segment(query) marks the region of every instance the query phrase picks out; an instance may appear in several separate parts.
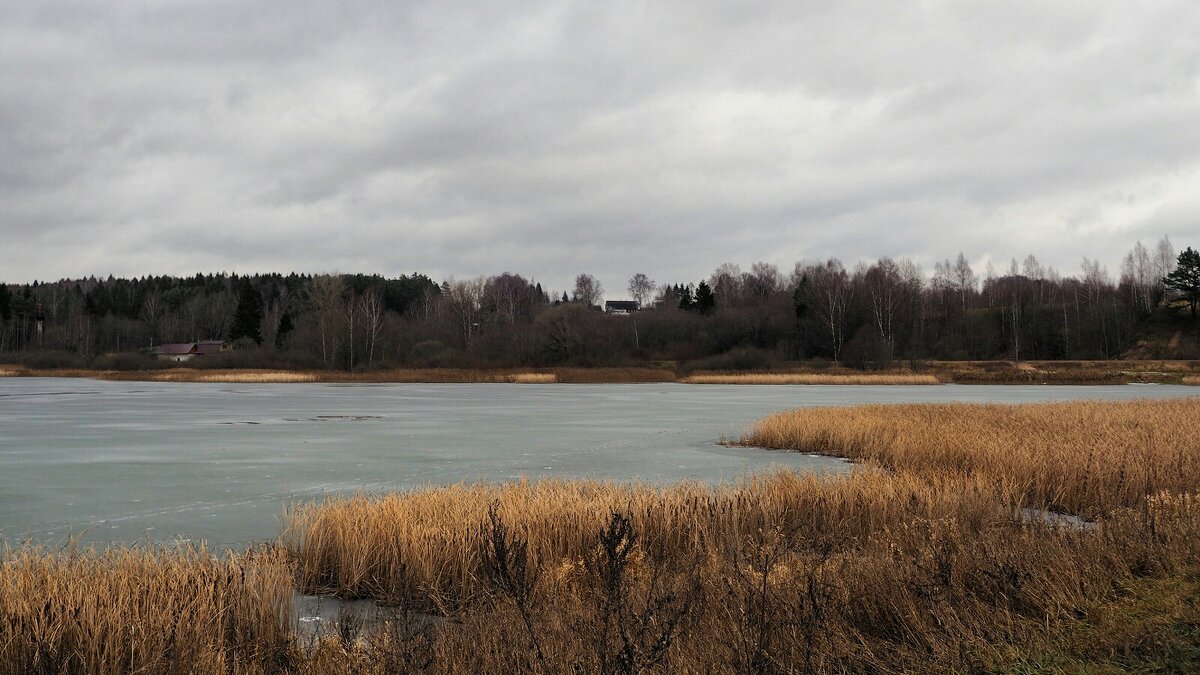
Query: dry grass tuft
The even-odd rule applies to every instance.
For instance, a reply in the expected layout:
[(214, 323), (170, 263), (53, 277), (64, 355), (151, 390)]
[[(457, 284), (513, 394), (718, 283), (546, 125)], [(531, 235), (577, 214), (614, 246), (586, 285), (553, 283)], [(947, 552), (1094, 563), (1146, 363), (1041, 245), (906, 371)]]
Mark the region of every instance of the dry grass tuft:
[(557, 382), (557, 377), (552, 373), (516, 373), (504, 377), (503, 382), (526, 384), (551, 384)]
[(12, 366), (0, 365), (0, 377), (17, 377), (23, 374), (24, 369), (18, 367)]
[(703, 374), (688, 376), (680, 381), (689, 384), (716, 384), (779, 385), (925, 385), (940, 384), (938, 379), (935, 375), (921, 374), (853, 374), (847, 373), (831, 374), (809, 373), (748, 373), (744, 374)]
[(1187, 376), (1182, 378), (1182, 384), (1187, 385), (1200, 385), (1200, 376)]
[(25, 547), (0, 553), (0, 673), (275, 672), (285, 665), (292, 650), (290, 573), (284, 557), (277, 552), (259, 551), (219, 558), (197, 548), (149, 548), (50, 552), (39, 548)]

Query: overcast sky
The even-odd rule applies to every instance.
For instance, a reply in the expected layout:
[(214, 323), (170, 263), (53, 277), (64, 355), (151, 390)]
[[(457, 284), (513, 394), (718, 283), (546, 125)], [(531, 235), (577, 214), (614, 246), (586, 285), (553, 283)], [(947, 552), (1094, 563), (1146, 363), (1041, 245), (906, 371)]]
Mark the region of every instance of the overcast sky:
[(0, 279), (11, 282), (93, 275), (191, 274), (197, 271), (424, 272), (438, 280), (513, 271), (562, 290), (578, 272), (592, 272), (616, 298), (634, 271), (664, 282), (699, 280), (722, 262), (770, 261), (789, 271), (797, 259), (911, 257), (927, 267), (962, 250), (976, 265), (1030, 253), (1072, 275), (1084, 255), (1102, 260), (1112, 272), (1136, 240), (1200, 246), (1200, 2), (1172, 2), (854, 2), (850, 1), (608, 2), (181, 1), (59, 2), (0, 0)]

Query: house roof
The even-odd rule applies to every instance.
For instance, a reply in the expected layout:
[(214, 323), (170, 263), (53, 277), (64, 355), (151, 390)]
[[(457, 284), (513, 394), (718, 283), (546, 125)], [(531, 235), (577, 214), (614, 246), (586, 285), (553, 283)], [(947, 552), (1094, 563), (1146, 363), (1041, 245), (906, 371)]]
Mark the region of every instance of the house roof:
[(212, 354), (220, 352), (221, 348), (224, 344), (224, 341), (203, 341), (195, 344), (194, 351), (195, 353), (203, 355)]
[(183, 355), (190, 354), (195, 347), (195, 343), (170, 343), (157, 345), (156, 353), (162, 355)]
[(627, 309), (638, 309), (640, 304), (636, 301), (626, 300), (621, 300), (619, 301), (606, 301), (605, 305), (606, 308)]

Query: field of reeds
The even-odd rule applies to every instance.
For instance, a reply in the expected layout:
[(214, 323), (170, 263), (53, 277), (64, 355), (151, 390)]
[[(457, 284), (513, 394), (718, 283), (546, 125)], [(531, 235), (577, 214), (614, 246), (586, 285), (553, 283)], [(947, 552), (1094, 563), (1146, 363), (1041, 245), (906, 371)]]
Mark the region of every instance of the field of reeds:
[(680, 381), (689, 384), (737, 384), (760, 385), (915, 385), (940, 384), (936, 375), (905, 373), (838, 373), (834, 374), (816, 373), (745, 373), (729, 374), (716, 373), (690, 375)]
[(279, 551), (266, 550), (219, 557), (194, 547), (51, 551), (26, 547), (0, 552), (0, 673), (24, 674), (33, 673), (273, 673), (288, 665), (294, 650), (291, 629), (292, 578), (286, 559)]
[[(1092, 647), (1122, 639), (1097, 632), (1088, 617), (1109, 612), (1135, 589), (1192, 578), (1200, 557), (1200, 400), (1170, 402), (1082, 403), (1017, 406), (965, 405), (878, 406), (794, 411), (766, 418), (749, 431), (743, 443), (853, 458), (863, 466), (845, 478), (773, 474), (718, 488), (687, 484), (662, 488), (577, 481), (497, 486), (454, 486), (372, 498), (339, 499), (295, 509), (285, 538), (302, 588), (452, 616), (455, 624), (425, 637), (440, 671), (514, 670), (607, 672), (966, 671), (1010, 668), (1052, 653), (1066, 664), (1115, 663)], [(1180, 634), (1151, 620), (1144, 628), (1162, 641), (1187, 644), (1200, 620), (1200, 598), (1187, 596)], [(1200, 665), (1200, 648), (1167, 655), (1168, 670), (1183, 663)], [(1141, 642), (1120, 647), (1133, 655), (1147, 648)], [(1136, 658), (1159, 659), (1153, 649)], [(369, 647), (355, 653), (369, 661)]]
[[(364, 673), (568, 672), (647, 673), (1155, 671), (1196, 672), (1200, 664), (1200, 406), (1200, 398), (1181, 401), (1002, 405), (947, 404), (811, 409), (778, 413), (755, 424), (739, 442), (782, 450), (840, 455), (860, 463), (850, 474), (819, 476), (780, 471), (721, 486), (684, 483), (668, 486), (562, 481), (446, 486), (386, 495), (337, 498), (288, 509), (278, 552), (223, 559), (126, 553), (84, 556), (81, 563), (27, 551), (7, 555), (0, 576), (0, 626), (30, 637), (0, 644), (10, 663), (45, 663), (42, 672), (106, 672), (98, 666), (63, 666), (66, 653), (104, 654), (111, 671), (186, 672), (191, 662), (225, 666), (228, 672)], [(347, 613), (313, 640), (280, 641), (286, 575), (300, 590), (377, 601), (390, 609), (370, 624)], [(192, 615), (211, 619), (185, 639), (173, 632)], [(133, 617), (124, 633), (110, 628), (121, 615)], [(253, 635), (246, 622), (264, 623)]]
[(661, 368), (557, 368), (533, 370), (424, 368), (374, 370), (353, 372), (326, 370), (298, 370), (220, 369), (179, 367), (148, 370), (29, 369), (25, 367), (0, 365), (0, 377), (53, 377), (86, 378), (115, 381), (258, 383), (511, 383), (534, 384), (563, 383), (626, 383), (671, 382), (676, 379), (672, 371)]
[(1200, 376), (1187, 376), (1182, 379), (1182, 384), (1189, 385), (1200, 385)]

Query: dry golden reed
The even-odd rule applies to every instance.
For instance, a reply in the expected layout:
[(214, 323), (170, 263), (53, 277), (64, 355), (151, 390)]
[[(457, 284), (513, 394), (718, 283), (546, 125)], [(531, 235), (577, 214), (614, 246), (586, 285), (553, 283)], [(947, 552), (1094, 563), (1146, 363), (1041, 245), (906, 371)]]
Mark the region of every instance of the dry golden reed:
[(235, 383), (305, 383), (318, 381), (318, 377), (314, 373), (290, 371), (232, 370), (212, 371), (200, 371), (177, 369), (161, 372), (149, 372), (148, 379), (152, 381), (167, 382)]
[(557, 382), (557, 377), (552, 373), (517, 373), (503, 377), (503, 381), (511, 383), (532, 384), (548, 384)]
[[(1157, 402), (1044, 404), (1027, 406), (905, 405), (792, 411), (767, 418), (749, 432), (746, 442), (853, 457), (864, 464), (848, 475), (819, 477), (780, 472), (718, 487), (690, 484), (665, 487), (574, 481), (442, 487), (374, 498), (337, 499), (293, 510), (284, 543), (291, 551), (302, 588), (431, 609), (455, 615), (427, 646), (439, 672), (611, 670), (613, 659), (627, 659), (643, 672), (905, 672), (1005, 670), (1047, 650), (1088, 651), (1090, 644), (1072, 642), (1078, 618), (1106, 610), (1134, 579), (1191, 573), (1200, 563), (1199, 400)], [(386, 672), (378, 653), (365, 647), (348, 650), (318, 649), (322, 665), (350, 657), (363, 672)], [(1044, 507), (1100, 518), (1090, 522), (1046, 518)], [(497, 540), (504, 543), (504, 566), (494, 561)], [(1134, 637), (1107, 636), (1126, 650)]]
[(1146, 496), (1163, 490), (1182, 491), (1200, 488), (1200, 399), (1120, 402), (1081, 402), (1019, 405), (949, 404), (871, 405), (840, 408), (808, 408), (774, 414), (754, 424), (741, 442), (746, 445), (832, 455), (925, 475), (952, 472), (979, 473), (1018, 485), (1027, 505), (1091, 517), (1101, 515), (1116, 508), (1136, 506)]
[(1200, 385), (1200, 376), (1187, 376), (1182, 378), (1182, 384), (1189, 385)]
[(57, 551), (25, 547), (0, 552), (0, 673), (240, 672), (247, 673), (275, 672), (291, 653), (291, 576), (284, 557), (279, 552), (261, 551), (218, 557), (198, 548), (125, 548), (109, 550)]
[(413, 602), (422, 608), (448, 612), (477, 595), (480, 575), (476, 533), (493, 503), (500, 517), (520, 530), (530, 543), (531, 560), (539, 564), (552, 565), (580, 558), (591, 545), (595, 534), (614, 511), (629, 511), (643, 537), (669, 550), (736, 551), (743, 537), (784, 517), (792, 530), (818, 540), (859, 541), (885, 527), (914, 518), (957, 518), (977, 525), (1007, 516), (1012, 486), (965, 476), (891, 476), (864, 470), (837, 482), (818, 475), (782, 471), (719, 487), (684, 482), (665, 488), (604, 482), (549, 480), (503, 484), (464, 484), (372, 497), (336, 498), (290, 510), (284, 542), (294, 553), (301, 586), (305, 591)]
[(744, 374), (702, 374), (685, 377), (681, 381), (688, 384), (735, 384), (758, 385), (919, 385), (940, 384), (938, 379), (935, 375), (921, 374), (858, 374), (844, 373), (832, 374), (810, 373), (748, 373)]

